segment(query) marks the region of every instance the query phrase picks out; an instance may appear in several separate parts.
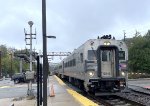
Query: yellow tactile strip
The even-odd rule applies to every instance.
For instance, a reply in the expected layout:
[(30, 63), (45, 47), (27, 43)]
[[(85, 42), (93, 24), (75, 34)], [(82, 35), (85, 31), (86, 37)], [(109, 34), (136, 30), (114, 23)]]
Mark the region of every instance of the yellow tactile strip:
[[(100, 106), (97, 104), (85, 97), (75, 91), (71, 89), (66, 89), (69, 94), (70, 94), (78, 101), (84, 106)], [(56, 76), (54, 76), (57, 80), (59, 83), (59, 84), (64, 85), (66, 85), (61, 79)]]
[(67, 89), (68, 93), (69, 93), (82, 104), (84, 105), (82, 106), (100, 106), (97, 104), (85, 97), (73, 90), (69, 89)]
[(10, 88), (12, 86), (0, 86), (0, 88)]
[(55, 75), (53, 76), (56, 78), (60, 85), (66, 85), (62, 80)]

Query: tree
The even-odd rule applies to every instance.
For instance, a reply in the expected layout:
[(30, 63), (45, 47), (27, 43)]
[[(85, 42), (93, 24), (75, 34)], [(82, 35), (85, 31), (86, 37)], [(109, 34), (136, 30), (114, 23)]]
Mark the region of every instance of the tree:
[(132, 39), (132, 44), (129, 48), (129, 68), (134, 72), (145, 72), (150, 73), (150, 54), (149, 56), (150, 52), (150, 31), (148, 31), (144, 36), (140, 36), (142, 35), (136, 31), (136, 33), (135, 35)]
[[(13, 48), (9, 48), (5, 45), (0, 45), (0, 50), (2, 53), (2, 57), (1, 55), (2, 59), (1, 63), (2, 67), (2, 74), (5, 76), (9, 74), (10, 76), (14, 74), (15, 73), (19, 72), (19, 66), (20, 64), (19, 63), (20, 59), (14, 56), (15, 51), (16, 52), (19, 52), (21, 51), (19, 50)], [(29, 65), (29, 64), (24, 61), (23, 62), (23, 70), (24, 70), (28, 69)], [(26, 51), (27, 50), (23, 50), (23, 51), (20, 52), (23, 52), (25, 51), (26, 54)]]

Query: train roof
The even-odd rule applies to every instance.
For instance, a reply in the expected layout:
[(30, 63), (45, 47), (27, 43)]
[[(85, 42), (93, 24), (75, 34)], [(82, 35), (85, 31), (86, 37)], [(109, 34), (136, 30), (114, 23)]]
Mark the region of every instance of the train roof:
[[(121, 42), (125, 44), (125, 42), (121, 40), (117, 40), (113, 37), (112, 39), (110, 35), (105, 35), (101, 37), (99, 37), (96, 39), (90, 39), (85, 42), (76, 49), (72, 50), (74, 51), (68, 56), (74, 55), (73, 54), (81, 49), (82, 49), (86, 46), (85, 45), (89, 44), (93, 42), (106, 41), (110, 40), (109, 41), (117, 42)], [(64, 61), (67, 57), (63, 59)]]

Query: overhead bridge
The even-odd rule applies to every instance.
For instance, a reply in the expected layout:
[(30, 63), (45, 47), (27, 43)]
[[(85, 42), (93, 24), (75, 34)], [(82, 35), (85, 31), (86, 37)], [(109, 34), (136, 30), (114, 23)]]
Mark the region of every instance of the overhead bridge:
[(47, 56), (68, 56), (72, 53), (70, 52), (49, 52), (48, 51)]
[[(49, 52), (48, 51), (47, 56), (68, 56), (72, 53), (70, 52)], [(43, 53), (41, 53), (40, 56), (43, 56)]]

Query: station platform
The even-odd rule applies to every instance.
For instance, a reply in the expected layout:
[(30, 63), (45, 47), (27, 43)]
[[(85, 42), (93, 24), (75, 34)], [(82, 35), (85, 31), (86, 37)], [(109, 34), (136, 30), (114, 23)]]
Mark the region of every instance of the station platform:
[(55, 96), (53, 97), (48, 97), (48, 106), (99, 106), (99, 105), (90, 100), (83, 96), (78, 93), (66, 85), (61, 79), (54, 75), (55, 76), (50, 76), (49, 79), (49, 89), (51, 90), (52, 85), (54, 89), (54, 92)]
[[(99, 105), (90, 100), (83, 96), (78, 93), (64, 83), (61, 79), (54, 75), (55, 76), (49, 76), (48, 80), (47, 93), (47, 106), (99, 106)], [(37, 99), (35, 94), (35, 98), (34, 98), (27, 97), (27, 95), (22, 96), (24, 97), (18, 97), (6, 98), (0, 99), (0, 106), (37, 106)], [(23, 85), (19, 85), (19, 86), (24, 87), (28, 85), (24, 84)], [(51, 95), (53, 92), (54, 96), (52, 97), (50, 97), (50, 93)], [(35, 93), (36, 95), (36, 92)]]

